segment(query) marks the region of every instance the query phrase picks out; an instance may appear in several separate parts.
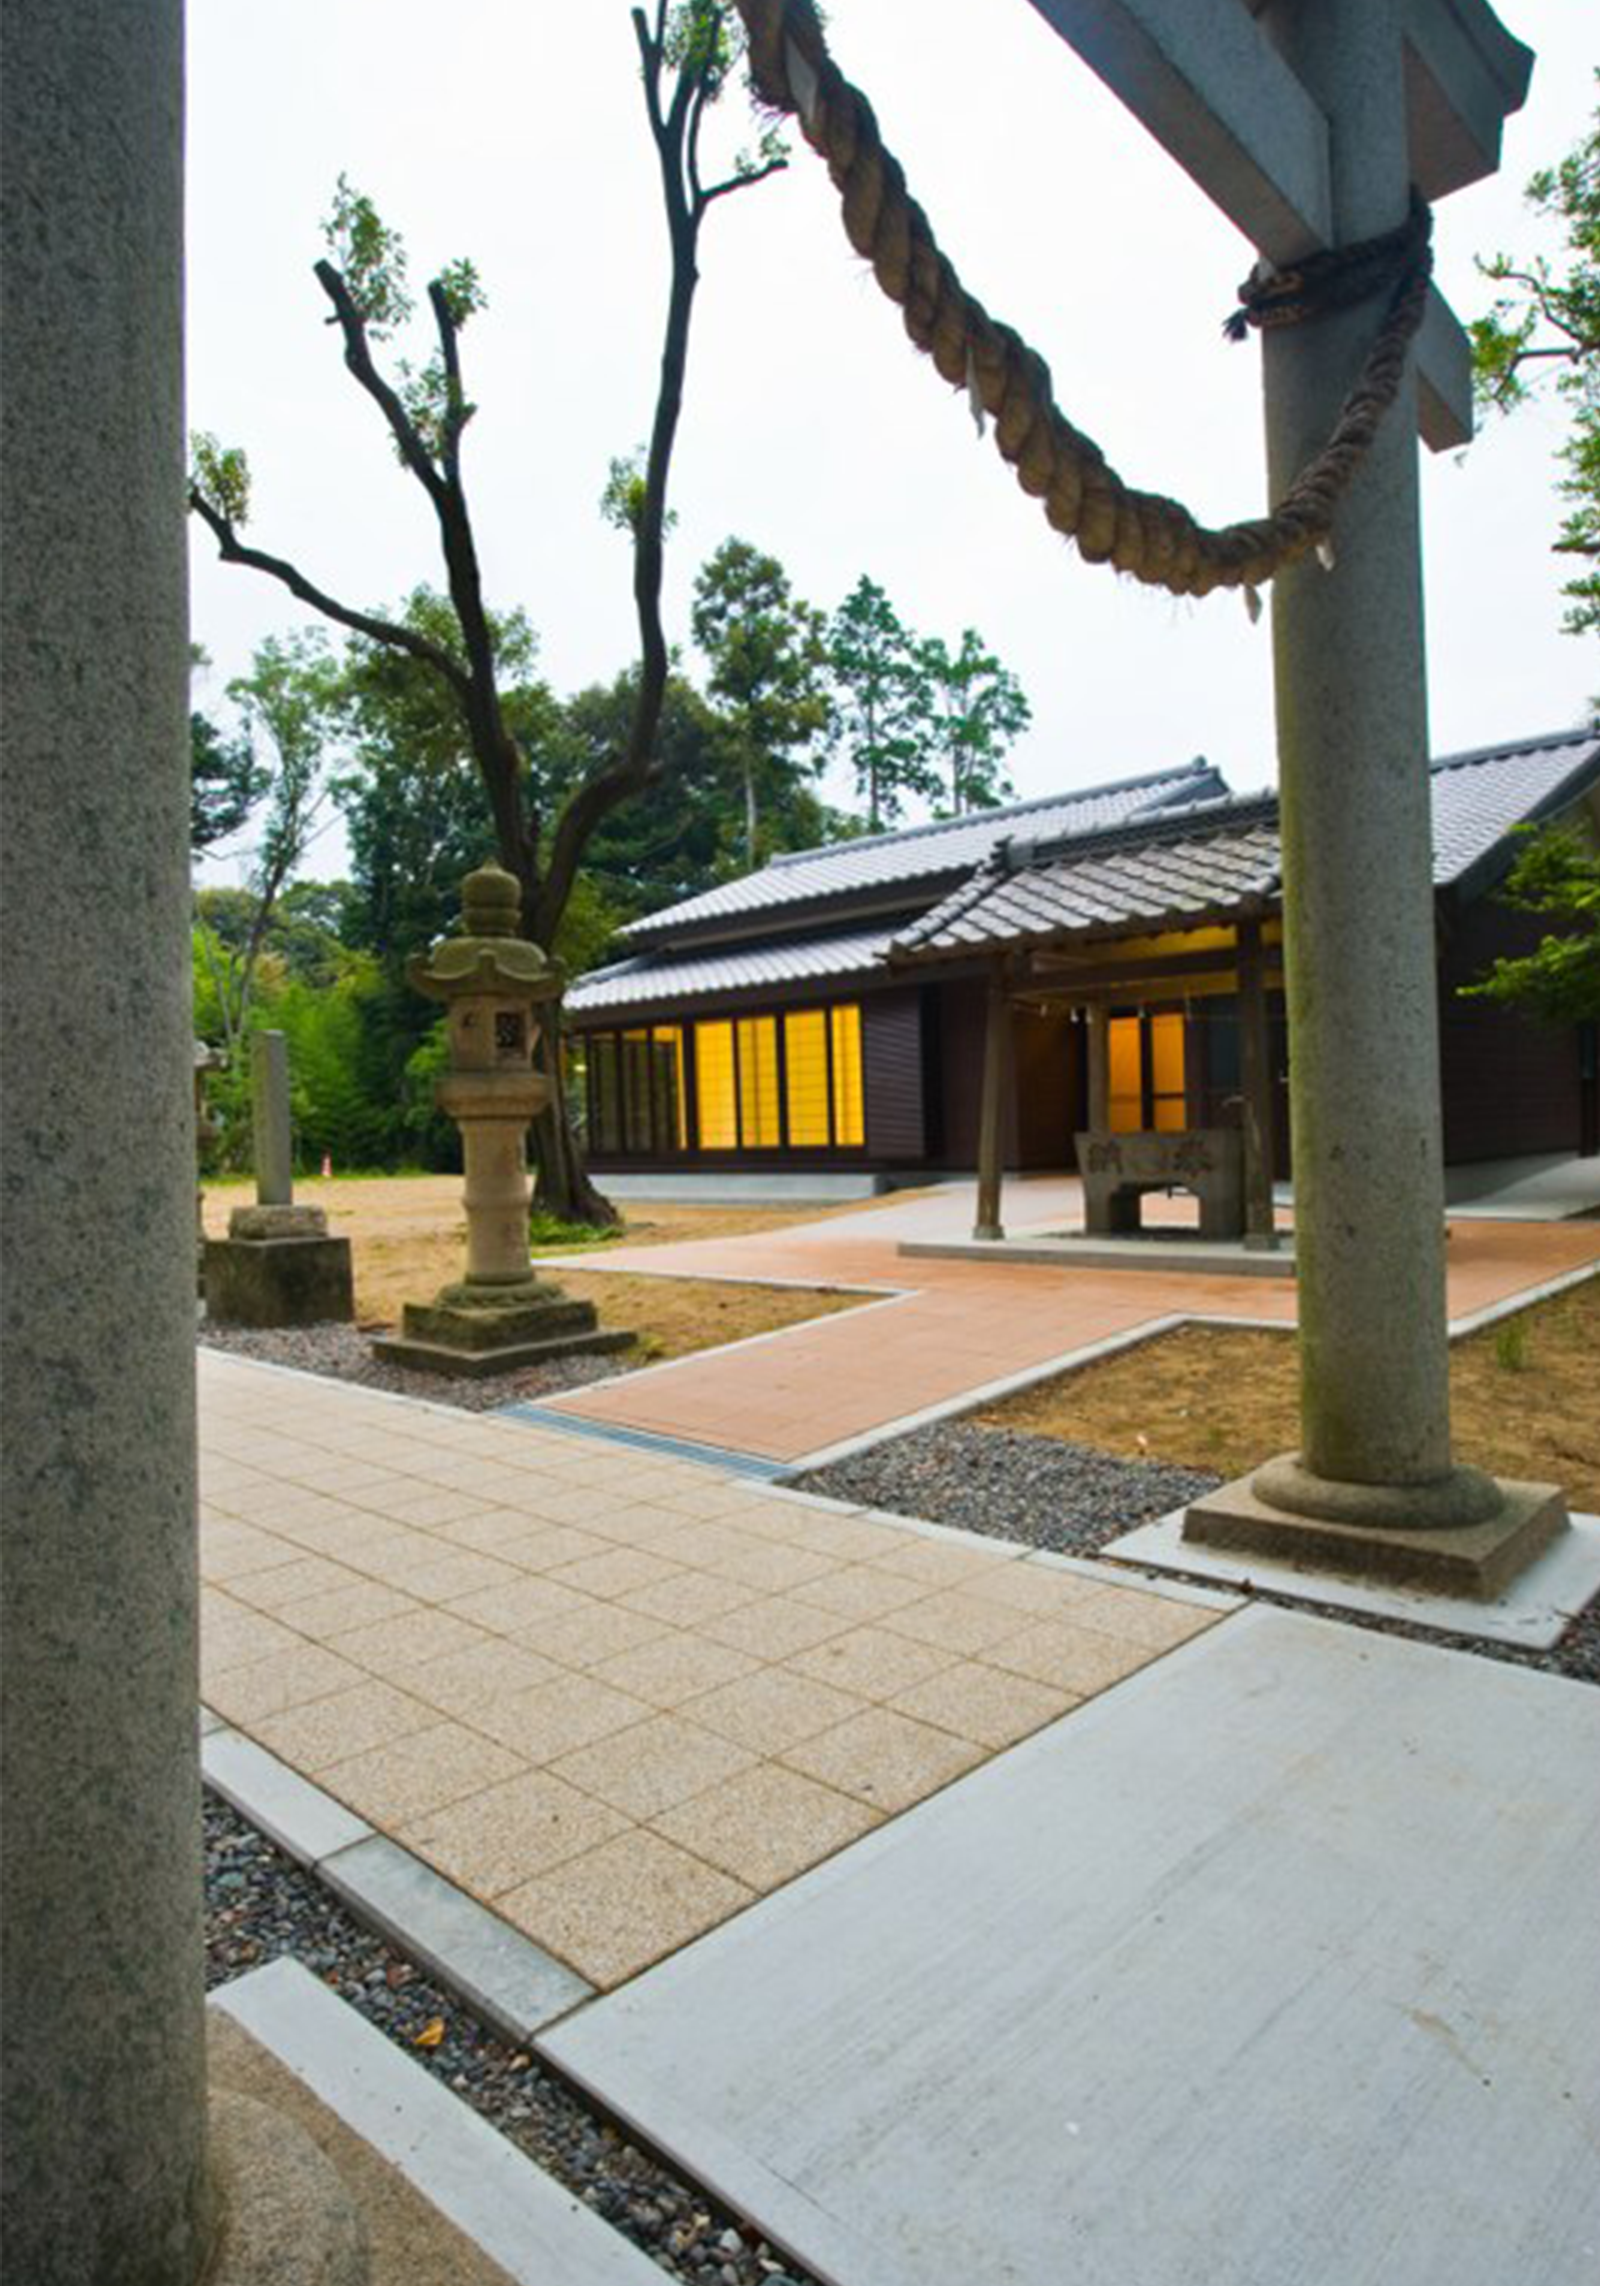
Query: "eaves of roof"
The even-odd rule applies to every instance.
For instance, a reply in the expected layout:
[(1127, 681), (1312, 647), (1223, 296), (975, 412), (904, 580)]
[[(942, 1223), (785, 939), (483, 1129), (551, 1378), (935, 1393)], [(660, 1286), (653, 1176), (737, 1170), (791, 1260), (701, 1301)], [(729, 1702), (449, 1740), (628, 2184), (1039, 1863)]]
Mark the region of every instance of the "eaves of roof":
[(855, 977), (886, 981), (885, 960), (893, 931), (883, 928), (771, 942), (730, 950), (633, 956), (588, 974), (566, 994), (566, 1009), (575, 1016), (615, 1015), (756, 992), (782, 990), (815, 982), (835, 985)]
[(1226, 783), (1214, 766), (1198, 758), (1182, 766), (881, 835), (785, 854), (758, 871), (633, 923), (623, 934), (639, 950), (660, 946), (748, 939), (765, 931), (788, 931), (807, 920), (836, 917), (848, 909), (852, 920), (934, 900), (981, 864), (1001, 834), (1028, 830), (1077, 834), (1192, 800), (1197, 790), (1223, 791)]
[(1075, 844), (1070, 856), (1031, 852), (1009, 865), (1002, 858), (895, 939), (888, 956), (895, 965), (968, 958), (976, 954), (1127, 934), (1154, 927), (1195, 926), (1237, 914), (1269, 911), (1280, 893), (1276, 802), (1269, 797), (1204, 806), (1210, 814), (1133, 836), (1127, 833), (1100, 835), (1092, 851)]

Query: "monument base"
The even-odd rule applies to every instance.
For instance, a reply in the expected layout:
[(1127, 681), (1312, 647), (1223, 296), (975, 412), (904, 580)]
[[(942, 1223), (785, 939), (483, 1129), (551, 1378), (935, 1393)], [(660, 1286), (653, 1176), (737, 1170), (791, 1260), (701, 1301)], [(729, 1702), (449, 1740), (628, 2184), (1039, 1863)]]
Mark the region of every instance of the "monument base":
[(599, 1328), (593, 1304), (567, 1298), (558, 1287), (531, 1280), (506, 1287), (459, 1285), (448, 1287), (430, 1304), (405, 1304), (400, 1334), (375, 1338), (373, 1354), (383, 1361), (414, 1369), (478, 1379), (572, 1356), (614, 1353), (634, 1345), (632, 1332)]
[(354, 1309), (350, 1241), (328, 1236), (325, 1213), (315, 1206), (255, 1206), (236, 1209), (230, 1217), (228, 1239), (204, 1242), (201, 1284), (208, 1316), (216, 1323), (258, 1327), (278, 1327), (353, 1321)]
[(1183, 1541), (1330, 1572), (1491, 1602), (1568, 1528), (1565, 1496), (1553, 1485), (1471, 1477), (1474, 1483), (1490, 1482), (1495, 1498), (1485, 1513), (1458, 1524), (1428, 1523), (1429, 1487), (1417, 1496), (1418, 1521), (1402, 1522), (1405, 1504), (1401, 1487), (1340, 1485), (1336, 1514), (1318, 1514), (1300, 1506), (1288, 1507), (1270, 1496), (1275, 1482), (1307, 1481), (1296, 1460), (1285, 1457), (1192, 1503), (1183, 1517)]

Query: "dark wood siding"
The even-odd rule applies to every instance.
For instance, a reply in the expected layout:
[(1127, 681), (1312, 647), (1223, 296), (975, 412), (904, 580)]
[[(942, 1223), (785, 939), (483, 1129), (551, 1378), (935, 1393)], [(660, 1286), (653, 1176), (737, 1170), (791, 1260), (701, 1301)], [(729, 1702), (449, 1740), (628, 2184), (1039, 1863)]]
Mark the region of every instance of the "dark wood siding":
[(862, 997), (862, 1009), (866, 1148), (871, 1159), (878, 1163), (922, 1162), (927, 1148), (921, 993), (915, 986)]
[(1065, 1009), (1040, 1010), (1020, 1005), (1012, 1009), (1012, 1054), (1015, 1148), (1013, 1164), (1022, 1169), (1057, 1169), (1073, 1165), (1073, 1134), (1078, 1123), (1080, 1030)]
[(954, 1169), (975, 1167), (977, 1159), (987, 988), (981, 977), (942, 982), (938, 989), (939, 1064), (941, 1095), (941, 1165)]
[(1527, 953), (1546, 933), (1537, 916), (1522, 915), (1486, 902), (1473, 906), (1454, 923), (1444, 948), (1440, 974), (1441, 1076), (1446, 1164), (1576, 1150), (1580, 1143), (1580, 1060), (1576, 1027), (1551, 1025), (1478, 998), (1462, 998), (1456, 987), (1481, 976), (1497, 956)]

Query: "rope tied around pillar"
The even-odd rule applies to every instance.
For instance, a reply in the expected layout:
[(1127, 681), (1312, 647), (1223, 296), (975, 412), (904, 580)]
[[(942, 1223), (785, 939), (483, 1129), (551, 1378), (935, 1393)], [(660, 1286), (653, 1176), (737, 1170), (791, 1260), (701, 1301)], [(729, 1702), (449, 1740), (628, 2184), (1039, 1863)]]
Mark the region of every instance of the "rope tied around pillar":
[(1203, 596), (1220, 587), (1242, 589), (1253, 617), (1259, 613), (1259, 588), (1286, 566), (1312, 551), (1331, 569), (1333, 511), (1400, 390), (1412, 339), (1422, 319), (1432, 269), (1427, 235), (1397, 273), (1379, 330), (1326, 442), (1301, 471), (1271, 515), (1216, 528), (1203, 526), (1181, 502), (1129, 486), (1056, 404), (1048, 365), (1014, 328), (994, 318), (964, 286), (881, 136), (868, 98), (846, 80), (832, 59), (812, 0), (734, 0), (748, 35), (750, 71), (757, 96), (772, 112), (797, 118), (805, 139), (828, 165), (851, 246), (870, 263), (882, 291), (900, 307), (906, 334), (949, 384), (966, 393), (981, 431), (992, 421), (996, 446), (1024, 491), (1041, 501), (1052, 528), (1073, 541), (1082, 557), (1178, 595)]
[(1223, 330), (1229, 341), (1244, 342), (1251, 328), (1270, 329), (1310, 321), (1383, 292), (1393, 298), (1406, 289), (1420, 271), (1424, 283), (1431, 274), (1432, 212), (1413, 188), (1408, 218), (1390, 231), (1352, 245), (1311, 254), (1282, 268), (1263, 258), (1236, 290), (1239, 307), (1224, 320)]

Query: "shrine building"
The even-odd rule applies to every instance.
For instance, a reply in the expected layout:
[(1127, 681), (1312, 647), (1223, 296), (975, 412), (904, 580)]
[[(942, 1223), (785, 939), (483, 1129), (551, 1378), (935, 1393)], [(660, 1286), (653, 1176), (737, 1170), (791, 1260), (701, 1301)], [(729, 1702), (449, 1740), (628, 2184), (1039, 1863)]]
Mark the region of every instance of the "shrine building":
[[(988, 1038), (1005, 1167), (1018, 1171), (1071, 1168), (1076, 1131), (1244, 1127), (1259, 1177), (1290, 1173), (1277, 794), (1234, 794), (1216, 767), (1201, 759), (1154, 774), (793, 854), (641, 920), (625, 930), (626, 957), (583, 976), (566, 996), (590, 1158), (598, 1173), (802, 1175), (813, 1192), (863, 1193), (976, 1169)], [(1546, 927), (1494, 897), (1517, 852), (1519, 824), (1570, 821), (1600, 840), (1600, 735), (1569, 730), (1440, 759), (1431, 766), (1434, 887), (1446, 1166), (1600, 1149), (1596, 1026), (1557, 1027), (1459, 992), (1499, 955), (1527, 952)]]

